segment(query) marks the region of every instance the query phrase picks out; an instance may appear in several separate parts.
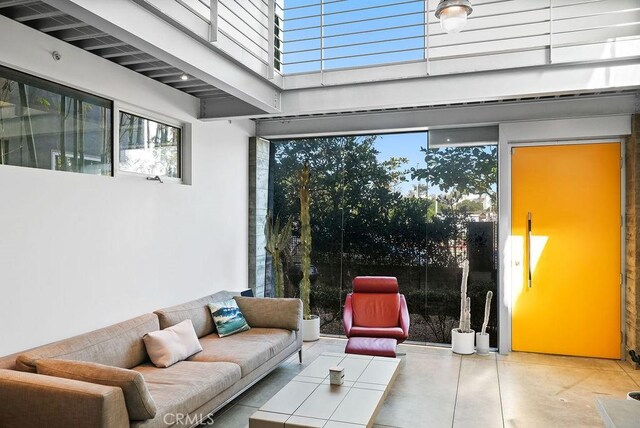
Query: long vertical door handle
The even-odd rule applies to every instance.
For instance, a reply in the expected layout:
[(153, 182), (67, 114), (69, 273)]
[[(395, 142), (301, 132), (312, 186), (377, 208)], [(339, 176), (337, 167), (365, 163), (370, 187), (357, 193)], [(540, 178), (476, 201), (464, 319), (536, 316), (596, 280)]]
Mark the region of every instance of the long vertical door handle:
[(532, 226), (532, 213), (528, 211), (527, 218), (527, 258), (528, 280), (528, 287), (531, 288), (532, 286), (532, 278), (531, 255), (531, 248)]

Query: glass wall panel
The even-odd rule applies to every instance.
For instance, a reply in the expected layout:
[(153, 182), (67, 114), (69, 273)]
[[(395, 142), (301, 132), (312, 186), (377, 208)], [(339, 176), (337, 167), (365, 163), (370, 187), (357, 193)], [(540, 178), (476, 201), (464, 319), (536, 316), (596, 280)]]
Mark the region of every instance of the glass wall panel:
[(119, 136), (119, 169), (122, 171), (176, 178), (180, 178), (180, 160), (181, 128), (165, 124), (121, 111), (120, 115)]
[(471, 328), (480, 332), (483, 320), (486, 294), (490, 289), (493, 293), (492, 306), (487, 332), (491, 334), (491, 347), (497, 347), (497, 146), (478, 146), (474, 147), (452, 147), (425, 149), (427, 168), (417, 171), (417, 175), (426, 179), (429, 198), (434, 204), (434, 211), (427, 224), (428, 266), (427, 286), (428, 290), (427, 307), (427, 316), (431, 334), (427, 341), (438, 343), (451, 343), (451, 329), (458, 326), (460, 311), (460, 286), (462, 275), (462, 261), (469, 259), (468, 295), (471, 299)]
[[(472, 299), (472, 328), (480, 328), (486, 290), (497, 291), (496, 218), (497, 150), (493, 147), (428, 149), (427, 133), (352, 136), (274, 141), (275, 154), (272, 158), (273, 189), (272, 198), (273, 213), (283, 221), (293, 219), (293, 237), (284, 258), (287, 296), (298, 296), (299, 268), (299, 223), (298, 174), (306, 161), (310, 168), (312, 244), (312, 262), (319, 274), (311, 293), (312, 312), (321, 316), (321, 333), (326, 334), (342, 334), (342, 307), (346, 294), (350, 292), (352, 278), (361, 275), (397, 276), (401, 292), (406, 296), (411, 316), (410, 341), (450, 344), (451, 329), (457, 326), (460, 307), (461, 263), (468, 257), (470, 262), (469, 293)], [(495, 347), (496, 315), (495, 297), (489, 330)]]
[(424, 180), (412, 179), (411, 167), (415, 168), (424, 165), (424, 156), (419, 149), (426, 144), (426, 133), (410, 133), (366, 136), (352, 139), (345, 153), (345, 180), (350, 184), (349, 191), (343, 199), (344, 217), (343, 222), (344, 234), (343, 239), (342, 282), (344, 290), (351, 291), (351, 280), (357, 276), (392, 276), (397, 278), (401, 292), (406, 296), (411, 318), (410, 340), (424, 342), (426, 338), (425, 320), (426, 282), (426, 225), (429, 203), (422, 191)]
[(111, 102), (91, 95), (5, 68), (0, 67), (0, 164), (48, 169), (104, 175), (112, 175), (112, 133), (111, 129), (112, 115)]
[(298, 237), (300, 236), (298, 186), (298, 175), (305, 162), (309, 163), (311, 173), (309, 186), (311, 195), (312, 264), (321, 272), (311, 290), (312, 312), (321, 315), (321, 331), (326, 334), (342, 334), (341, 309), (345, 293), (343, 289), (342, 274), (343, 199), (352, 191), (345, 174), (345, 147), (351, 137), (320, 138), (279, 141), (275, 143), (276, 152), (274, 174), (273, 213), (284, 221), (289, 218), (293, 220), (293, 237), (290, 248), (284, 258), (284, 270), (286, 277), (286, 296), (298, 297), (300, 252)]

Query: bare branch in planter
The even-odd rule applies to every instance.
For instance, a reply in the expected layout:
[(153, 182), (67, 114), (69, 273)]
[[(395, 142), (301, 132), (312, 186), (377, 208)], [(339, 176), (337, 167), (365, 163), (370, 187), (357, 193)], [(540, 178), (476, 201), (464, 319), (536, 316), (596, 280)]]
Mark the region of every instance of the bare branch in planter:
[(459, 332), (464, 333), (471, 333), (470, 326), (470, 299), (467, 295), (467, 286), (469, 271), (469, 263), (467, 259), (463, 263), (462, 279), (461, 284), (461, 306), (459, 326)]
[(481, 334), (486, 334), (486, 329), (488, 325), (489, 321), (490, 312), (491, 308), (491, 304), (493, 293), (490, 289), (487, 293), (486, 298), (485, 305), (484, 320), (482, 326)]

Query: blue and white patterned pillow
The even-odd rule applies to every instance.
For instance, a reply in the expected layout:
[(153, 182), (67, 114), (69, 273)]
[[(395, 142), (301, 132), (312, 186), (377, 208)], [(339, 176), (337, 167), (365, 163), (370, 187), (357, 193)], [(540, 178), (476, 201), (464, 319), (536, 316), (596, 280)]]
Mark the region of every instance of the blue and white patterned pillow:
[(212, 315), (219, 336), (223, 337), (251, 329), (238, 307), (236, 302), (233, 298), (229, 300), (207, 304)]

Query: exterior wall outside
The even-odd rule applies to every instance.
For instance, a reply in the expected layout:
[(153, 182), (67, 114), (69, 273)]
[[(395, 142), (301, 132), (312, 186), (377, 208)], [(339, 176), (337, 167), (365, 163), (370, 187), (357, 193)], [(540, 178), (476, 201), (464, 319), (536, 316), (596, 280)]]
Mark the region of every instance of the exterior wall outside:
[[(639, 225), (638, 216), (640, 212), (640, 185), (638, 181), (640, 174), (640, 151), (638, 147), (640, 135), (640, 115), (635, 114), (632, 121), (632, 133), (626, 140), (626, 150), (625, 154), (626, 172), (625, 182), (626, 196), (625, 214), (626, 218), (626, 235), (625, 239), (626, 245), (626, 287), (625, 291), (626, 297), (624, 311), (626, 319), (625, 326), (626, 341), (625, 346), (625, 354), (630, 350), (640, 351), (640, 293), (638, 289), (640, 282), (640, 254), (638, 250)], [(633, 364), (629, 358), (628, 361)]]
[(268, 203), (270, 142), (260, 138), (251, 138), (249, 144), (249, 154), (248, 158), (249, 170), (249, 183), (248, 187), (249, 201), (249, 239), (248, 262), (248, 272), (249, 278), (248, 287), (252, 289), (256, 297), (265, 297), (265, 267), (267, 256), (265, 248), (266, 244), (265, 228)]
[[(151, 182), (140, 176), (124, 175), (108, 177), (0, 165), (0, 269), (2, 273), (0, 307), (0, 356), (8, 354), (98, 328), (167, 306), (179, 303), (224, 289), (241, 290), (247, 287), (247, 237), (248, 140), (256, 131), (251, 121), (200, 122), (196, 118), (200, 107), (197, 99), (8, 19), (0, 18), (0, 65), (12, 68), (114, 100), (117, 106), (132, 106), (153, 116), (170, 118), (183, 123), (191, 146), (185, 154), (187, 185)], [(53, 51), (59, 51), (63, 60), (56, 62), (50, 57)]]

